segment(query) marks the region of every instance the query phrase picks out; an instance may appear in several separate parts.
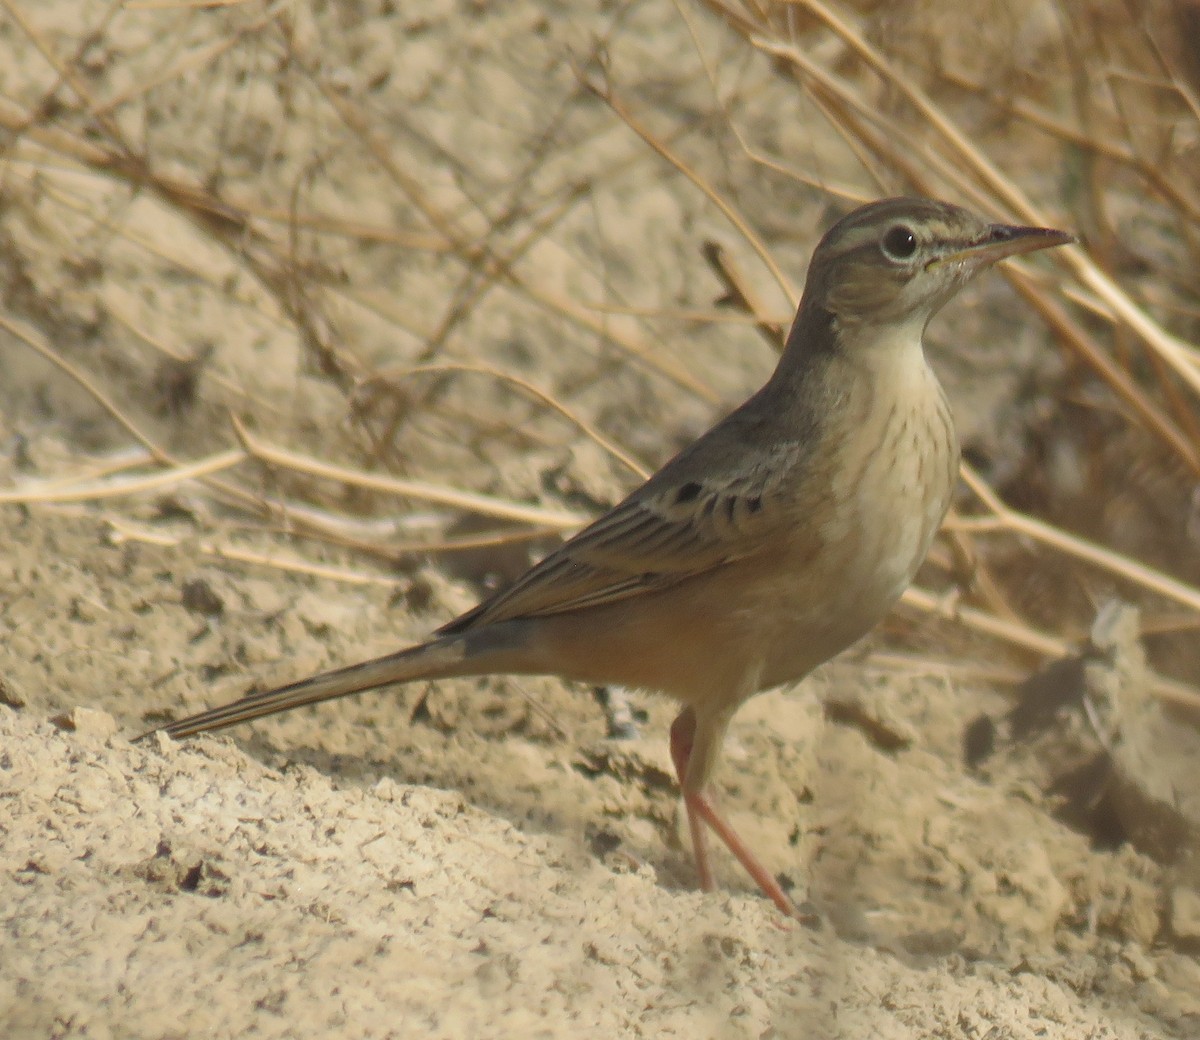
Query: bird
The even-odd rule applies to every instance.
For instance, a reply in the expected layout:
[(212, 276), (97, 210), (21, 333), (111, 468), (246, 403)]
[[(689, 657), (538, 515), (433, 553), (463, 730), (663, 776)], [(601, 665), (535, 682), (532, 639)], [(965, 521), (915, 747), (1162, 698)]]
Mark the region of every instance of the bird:
[(798, 681), (872, 630), (913, 580), (949, 507), (958, 474), (960, 449), (947, 397), (925, 357), (924, 334), (931, 319), (971, 278), (1003, 258), (1071, 243), (1074, 236), (1052, 228), (990, 223), (953, 203), (899, 196), (862, 205), (832, 225), (812, 253), (802, 297), (777, 365), (765, 384), (613, 507), (530, 568), (522, 577), (438, 629), (421, 644), (260, 692), (148, 731), (181, 738), (387, 685), (487, 674), (547, 675), (594, 685), (618, 685), (666, 694), (682, 706), (669, 729), (669, 748), (684, 802), (699, 888), (715, 890), (708, 832), (722, 842), (781, 913), (795, 916), (795, 903), (719, 810), (710, 788), (726, 731), (739, 707), (757, 693)]

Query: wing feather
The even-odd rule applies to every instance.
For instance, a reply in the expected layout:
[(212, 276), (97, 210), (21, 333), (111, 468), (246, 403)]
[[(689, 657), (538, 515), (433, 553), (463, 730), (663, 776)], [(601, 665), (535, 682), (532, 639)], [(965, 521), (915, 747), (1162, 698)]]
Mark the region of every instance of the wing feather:
[(602, 605), (667, 587), (757, 551), (768, 539), (781, 514), (765, 488), (752, 481), (738, 489), (718, 480), (642, 488), (537, 564), (518, 581), (439, 630), (445, 633), (514, 618), (542, 616)]

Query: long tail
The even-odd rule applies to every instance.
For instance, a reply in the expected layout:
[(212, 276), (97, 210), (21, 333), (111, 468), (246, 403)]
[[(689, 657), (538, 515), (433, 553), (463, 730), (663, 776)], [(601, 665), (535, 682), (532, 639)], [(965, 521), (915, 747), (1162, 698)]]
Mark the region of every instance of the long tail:
[(498, 640), (486, 638), (497, 633), (485, 630), (447, 636), (388, 655), (317, 675), (277, 688), (251, 694), (233, 702), (164, 725), (135, 738), (139, 741), (159, 731), (177, 739), (220, 729), (303, 706), (350, 695), (385, 685), (453, 676), (509, 671), (512, 664), (510, 657), (511, 646), (497, 645)]

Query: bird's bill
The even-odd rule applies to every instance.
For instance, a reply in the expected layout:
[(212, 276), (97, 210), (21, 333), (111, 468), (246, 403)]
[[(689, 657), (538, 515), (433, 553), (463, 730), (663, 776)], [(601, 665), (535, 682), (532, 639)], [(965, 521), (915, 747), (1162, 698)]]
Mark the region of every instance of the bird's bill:
[(941, 257), (935, 263), (970, 261), (974, 263), (993, 263), (1007, 257), (1072, 243), (1077, 240), (1072, 234), (1055, 229), (1014, 225), (994, 224), (989, 226), (987, 235), (979, 241)]

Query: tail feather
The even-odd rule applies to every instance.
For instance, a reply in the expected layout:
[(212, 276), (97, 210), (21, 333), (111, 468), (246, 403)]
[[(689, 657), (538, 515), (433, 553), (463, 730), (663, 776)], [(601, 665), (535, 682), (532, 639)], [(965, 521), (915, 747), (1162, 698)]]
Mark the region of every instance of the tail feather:
[(381, 657), (327, 672), (273, 689), (250, 694), (236, 701), (167, 724), (139, 735), (139, 741), (159, 731), (177, 739), (220, 729), (303, 706), (346, 696), (382, 686), (419, 680), (477, 673), (482, 669), (469, 663), (468, 637), (452, 635)]

